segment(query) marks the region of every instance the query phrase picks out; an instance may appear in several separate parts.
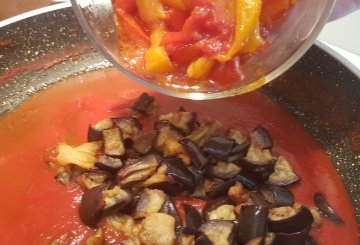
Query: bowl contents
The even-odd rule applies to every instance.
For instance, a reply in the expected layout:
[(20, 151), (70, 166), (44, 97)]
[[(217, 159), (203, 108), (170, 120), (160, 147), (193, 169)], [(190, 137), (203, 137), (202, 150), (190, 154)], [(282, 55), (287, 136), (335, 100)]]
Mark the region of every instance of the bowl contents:
[[(283, 156), (273, 154), (272, 149), (274, 145), (272, 137), (264, 127), (258, 126), (248, 134), (235, 128), (224, 129), (222, 123), (212, 117), (200, 122), (197, 112), (188, 111), (181, 105), (177, 111), (158, 116), (155, 98), (146, 93), (142, 93), (132, 106), (126, 109), (126, 117), (107, 118), (88, 126), (88, 142), (75, 146), (62, 142), (57, 145), (55, 158), (51, 162), (58, 166), (56, 179), (60, 184), (69, 185), (75, 182), (84, 190), (79, 207), (79, 217), (84, 224), (95, 229), (96, 233), (86, 241), (91, 244), (105, 244), (109, 239), (103, 231), (100, 224), (104, 223), (121, 233), (115, 240), (127, 244), (212, 244), (216, 245), (249, 244), (314, 244), (309, 233), (311, 229), (320, 229), (322, 222), (320, 211), (333, 222), (340, 225), (344, 222), (329, 205), (323, 196), (318, 193), (314, 195), (315, 207), (308, 207), (297, 201), (289, 188), (300, 181), (301, 177), (294, 171), (290, 162)], [(149, 128), (149, 118), (156, 121), (154, 126)]]
[(113, 5), (116, 14), (121, 55), (124, 59), (123, 65), (137, 74), (148, 79), (154, 78), (164, 83), (176, 80), (180, 84), (191, 86), (199, 86), (206, 81), (219, 87), (224, 87), (245, 79), (242, 70), (242, 65), (249, 57), (266, 48), (268, 42), (267, 38), (273, 27), (284, 18), (295, 2), (290, 0), (193, 0), (114, 0)]
[[(151, 92), (136, 84), (116, 69), (112, 68), (84, 74), (52, 86), (34, 95), (17, 108), (4, 114), (0, 119), (0, 194), (4, 200), (0, 205), (0, 244), (117, 244), (146, 241), (151, 244), (168, 243), (182, 239), (184, 244), (218, 243), (235, 241), (241, 244), (259, 242), (265, 234), (265, 241), (276, 240), (280, 245), (290, 241), (307, 239), (308, 244), (358, 244), (358, 234), (354, 211), (348, 196), (339, 176), (327, 155), (320, 146), (293, 117), (262, 93), (257, 92), (230, 99), (197, 102), (169, 97)], [(144, 90), (148, 93), (139, 97)]]

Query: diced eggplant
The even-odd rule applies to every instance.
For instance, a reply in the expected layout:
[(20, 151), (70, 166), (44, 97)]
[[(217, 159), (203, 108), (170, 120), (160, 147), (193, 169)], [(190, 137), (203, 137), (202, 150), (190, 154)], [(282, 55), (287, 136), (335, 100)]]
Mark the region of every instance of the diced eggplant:
[(98, 151), (102, 148), (102, 142), (97, 141), (91, 142), (84, 143), (78, 146), (72, 146), (63, 142), (58, 144), (56, 148), (57, 153), (56, 160), (59, 165), (64, 166), (71, 164), (76, 165), (84, 169), (88, 170), (94, 167), (96, 160), (96, 155)]
[(170, 113), (165, 115), (161, 115), (158, 120), (166, 120), (168, 121), (177, 128), (179, 129), (186, 135), (188, 134), (195, 129), (196, 125), (197, 112), (188, 112), (184, 111), (186, 112), (182, 112)]
[(196, 240), (195, 241), (195, 245), (215, 245), (212, 241), (211, 242), (207, 236), (202, 234), (203, 235), (198, 236)]
[(239, 144), (235, 144), (232, 150), (231, 154), (227, 159), (228, 162), (232, 162), (237, 161), (243, 158), (246, 154), (249, 148), (250, 144), (246, 142), (245, 143)]
[(196, 185), (195, 184), (194, 177), (190, 171), (184, 166), (181, 160), (177, 161), (170, 160), (168, 159), (164, 159), (163, 162), (167, 167), (167, 175), (171, 177), (177, 182), (182, 184), (183, 185), (191, 192), (195, 189)]
[(156, 155), (151, 154), (145, 156), (130, 163), (119, 170), (117, 174), (119, 183), (122, 186), (127, 186), (136, 183), (140, 182), (147, 179), (155, 173), (157, 168), (159, 164), (155, 156)]
[(304, 245), (305, 243), (309, 238), (309, 228), (307, 227), (300, 231), (291, 233), (277, 233), (275, 234), (275, 238), (273, 242), (273, 245), (290, 245), (288, 244), (295, 245)]
[(314, 202), (316, 206), (320, 211), (323, 215), (324, 215), (330, 220), (336, 224), (340, 225), (345, 223), (344, 221), (329, 204), (323, 195), (319, 193), (316, 193), (313, 198)]
[(321, 227), (322, 223), (322, 216), (318, 208), (316, 207), (310, 207), (309, 209), (312, 215), (314, 220), (311, 227), (317, 229), (319, 229)]
[(236, 181), (236, 179), (234, 178), (226, 181), (223, 181), (219, 182), (211, 187), (211, 189), (207, 191), (207, 196), (210, 198), (214, 198), (226, 195), (230, 187), (234, 185)]
[(152, 114), (155, 104), (155, 97), (149, 95), (148, 93), (144, 92), (144, 94), (143, 92), (132, 106), (131, 109), (132, 109), (142, 114), (147, 115)]
[(146, 132), (139, 135), (134, 139), (133, 144), (132, 146), (135, 151), (142, 154), (148, 154), (152, 149), (155, 143), (157, 136), (157, 131), (155, 130), (151, 130), (153, 131)]
[(290, 164), (284, 157), (280, 156), (276, 161), (274, 168), (274, 172), (270, 175), (268, 180), (268, 184), (280, 186), (286, 186), (297, 182), (301, 179), (300, 178), (293, 170)]
[(230, 187), (227, 193), (227, 194), (232, 201), (236, 204), (240, 204), (245, 203), (249, 201), (249, 195), (241, 183), (242, 182), (236, 181), (234, 185)]
[(255, 190), (257, 186), (255, 182), (251, 179), (247, 177), (242, 175), (237, 175), (239, 176), (236, 176), (237, 181), (238, 181), (248, 190)]
[(258, 237), (253, 239), (252, 239), (245, 244), (246, 245), (263, 245), (264, 238), (262, 237)]
[(103, 169), (111, 172), (115, 172), (119, 170), (123, 165), (121, 159), (112, 157), (106, 155), (102, 155), (97, 158), (95, 165), (95, 166), (101, 169)]
[(203, 213), (206, 220), (235, 220), (236, 216), (234, 210), (233, 202), (227, 197), (219, 197), (221, 198), (212, 199), (208, 201), (204, 208)]
[(292, 206), (294, 205), (294, 198), (292, 192), (285, 188), (277, 186), (266, 186), (260, 189), (260, 191), (267, 202), (271, 204), (273, 207)]
[(106, 155), (111, 156), (122, 156), (125, 152), (125, 148), (123, 140), (121, 134), (120, 129), (116, 127), (116, 128), (109, 129), (105, 130), (102, 131), (104, 143), (104, 151)]
[(203, 169), (208, 163), (208, 159), (207, 157), (201, 149), (192, 141), (188, 139), (183, 139), (178, 142), (183, 146), (183, 147), (185, 151), (190, 158), (193, 164), (199, 169)]
[(143, 218), (150, 214), (156, 213), (160, 211), (164, 204), (167, 199), (167, 196), (163, 191), (154, 189), (144, 189), (144, 190), (137, 204), (136, 209), (133, 216), (136, 219)]
[(190, 140), (194, 142), (197, 146), (201, 147), (213, 136), (222, 128), (222, 124), (218, 121), (211, 120), (207, 120), (197, 128), (189, 135), (186, 137)]
[(139, 121), (136, 118), (132, 117), (121, 117), (117, 118), (112, 118), (112, 120), (115, 126), (119, 128), (120, 128), (122, 139), (125, 140), (129, 139), (133, 140), (138, 133), (142, 130), (142, 126)]
[(140, 240), (141, 244), (154, 245), (173, 245), (175, 241), (175, 218), (170, 215), (162, 213), (153, 213), (148, 215), (142, 220), (139, 235)]
[(86, 170), (78, 166), (73, 164), (70, 164), (63, 167), (58, 168), (57, 173), (57, 174), (55, 177), (56, 181), (64, 185), (68, 185), (74, 182), (79, 176), (83, 174)]
[(183, 185), (180, 183), (175, 182), (173, 178), (169, 175), (166, 173), (168, 172), (167, 167), (165, 164), (161, 164), (161, 165), (157, 170), (155, 174), (154, 174), (139, 185), (142, 187), (146, 187), (152, 189), (159, 189), (163, 191), (167, 194), (173, 196), (177, 195), (181, 193), (183, 189)]
[(214, 165), (210, 165), (206, 170), (206, 174), (210, 177), (224, 179), (230, 179), (238, 175), (241, 171), (241, 167), (233, 163), (222, 162), (218, 162), (218, 163)]
[(235, 237), (235, 225), (232, 221), (218, 220), (211, 220), (204, 223), (200, 226), (200, 231), (214, 244), (231, 245), (234, 243)]
[(311, 213), (309, 209), (301, 205), (296, 207), (284, 207), (272, 208), (270, 209), (268, 218), (269, 220), (269, 230), (273, 232), (279, 232), (292, 233), (301, 231), (306, 228), (310, 227), (313, 222), (313, 218)]
[(99, 122), (94, 125), (89, 125), (87, 139), (88, 137), (88, 142), (97, 141), (102, 141), (103, 137), (102, 132), (102, 130), (109, 129), (113, 127), (113, 123), (110, 117)]
[(204, 152), (205, 152), (213, 156), (222, 161), (227, 161), (228, 157), (232, 154), (232, 150), (235, 145), (235, 141), (222, 136), (213, 136), (215, 137), (211, 137), (204, 145), (203, 148)]
[(168, 214), (174, 217), (175, 221), (175, 226), (177, 231), (179, 231), (179, 229), (182, 229), (182, 222), (179, 214), (171, 198), (167, 197), (167, 198), (160, 211), (160, 212)]
[(267, 230), (267, 221), (269, 210), (267, 206), (259, 205), (245, 205), (241, 207), (240, 215), (238, 219), (238, 240), (240, 244), (245, 244), (253, 239), (261, 237), (264, 238)]
[(158, 151), (163, 152), (165, 148), (169, 141), (173, 140), (177, 141), (183, 137), (181, 133), (168, 121), (163, 120), (161, 121), (157, 121), (155, 125), (155, 127), (158, 132), (155, 143), (155, 147)]
[(227, 134), (229, 138), (235, 140), (236, 143), (240, 145), (246, 143), (247, 143), (247, 139), (241, 131), (233, 129), (229, 129), (228, 134)]
[(203, 181), (204, 175), (204, 170), (199, 169), (194, 166), (195, 165), (191, 165), (187, 167), (188, 169), (192, 174), (194, 178), (194, 185), (197, 186)]
[(84, 224), (92, 228), (96, 228), (99, 221), (100, 221), (103, 211), (104, 204), (102, 200), (102, 194), (104, 190), (107, 187), (104, 185), (100, 185), (93, 188), (86, 190), (82, 196), (81, 203), (80, 202), (79, 212), (80, 218)]
[(103, 191), (104, 211), (107, 214), (111, 214), (116, 213), (120, 211), (131, 203), (133, 195), (117, 186), (113, 187), (115, 188), (105, 190)]
[(269, 133), (265, 128), (261, 126), (257, 126), (250, 134), (251, 138), (252, 141), (257, 142), (257, 143), (261, 148), (262, 149), (271, 149), (273, 146), (273, 141)]
[(260, 184), (261, 184), (267, 181), (269, 177), (274, 171), (275, 160), (271, 153), (268, 149), (263, 150), (256, 144), (251, 144), (249, 148), (246, 156), (241, 162), (241, 166), (244, 170), (244, 174), (250, 177)]
[(97, 169), (95, 169), (86, 172), (77, 177), (77, 181), (83, 189), (90, 189), (94, 187), (99, 185), (106, 184), (114, 179), (114, 175), (108, 172)]
[(183, 204), (183, 207), (185, 215), (184, 233), (189, 234), (193, 234), (195, 235), (199, 233), (199, 230), (198, 230), (202, 222), (202, 216), (197, 210), (197, 209), (189, 205)]
[(266, 201), (262, 194), (260, 192), (256, 191), (252, 191), (250, 192), (249, 193), (249, 197), (252, 203), (256, 205), (269, 206), (269, 205)]

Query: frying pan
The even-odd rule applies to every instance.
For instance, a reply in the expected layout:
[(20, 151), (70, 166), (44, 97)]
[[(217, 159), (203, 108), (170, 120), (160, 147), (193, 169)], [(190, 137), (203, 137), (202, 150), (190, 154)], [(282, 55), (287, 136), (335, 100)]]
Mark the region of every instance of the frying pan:
[[(261, 91), (295, 116), (323, 147), (331, 159), (342, 178), (352, 199), (356, 211), (358, 223), (360, 223), (360, 180), (359, 176), (360, 142), (360, 71), (321, 43), (316, 43), (299, 62), (276, 80), (262, 88)], [(67, 3), (41, 9), (4, 22), (0, 22), (0, 115), (15, 107), (35, 93), (53, 84), (75, 75), (94, 70), (101, 69), (112, 66), (93, 47), (79, 25), (72, 10)]]

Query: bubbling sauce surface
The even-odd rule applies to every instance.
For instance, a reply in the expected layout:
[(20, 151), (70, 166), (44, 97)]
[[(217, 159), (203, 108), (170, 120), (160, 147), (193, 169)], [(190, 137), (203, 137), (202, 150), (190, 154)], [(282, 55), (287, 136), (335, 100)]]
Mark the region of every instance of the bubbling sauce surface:
[[(82, 191), (77, 186), (63, 186), (57, 183), (53, 177), (55, 171), (46, 164), (46, 150), (63, 141), (74, 144), (79, 144), (86, 141), (88, 124), (97, 122), (105, 118), (122, 115), (122, 109), (127, 107), (144, 91), (153, 94), (161, 107), (159, 113), (164, 114), (175, 110), (181, 105), (191, 111), (198, 111), (201, 118), (208, 117), (218, 119), (227, 127), (237, 128), (248, 132), (259, 124), (268, 129), (275, 142), (274, 152), (287, 158), (301, 178), (300, 184), (291, 187), (296, 200), (309, 207), (314, 206), (312, 197), (315, 192), (321, 192), (344, 220), (346, 225), (338, 226), (324, 219), (321, 229), (312, 231), (313, 237), (321, 244), (339, 244), (354, 245), (358, 244), (358, 234), (354, 211), (343, 184), (331, 161), (321, 147), (294, 118), (262, 94), (255, 92), (228, 99), (209, 101), (192, 101), (174, 98), (152, 92), (130, 80), (118, 71), (111, 68), (82, 75), (53, 86), (36, 94), (13, 111), (7, 113), (0, 120), (0, 195), (2, 199), (0, 206), (0, 244), (50, 244), (55, 241), (65, 244), (73, 244), (84, 243), (86, 238), (94, 232), (82, 224), (78, 216), (78, 206)], [(114, 244), (116, 240), (111, 240), (109, 244)]]

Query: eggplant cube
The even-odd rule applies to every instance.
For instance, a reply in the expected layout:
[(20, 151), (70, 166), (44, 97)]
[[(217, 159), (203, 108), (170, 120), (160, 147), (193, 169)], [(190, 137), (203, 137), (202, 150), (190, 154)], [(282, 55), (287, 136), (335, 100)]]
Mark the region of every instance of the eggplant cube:
[(111, 129), (103, 130), (104, 147), (105, 154), (109, 156), (122, 156), (125, 152), (125, 148), (121, 134), (120, 129), (118, 128), (113, 128)]

